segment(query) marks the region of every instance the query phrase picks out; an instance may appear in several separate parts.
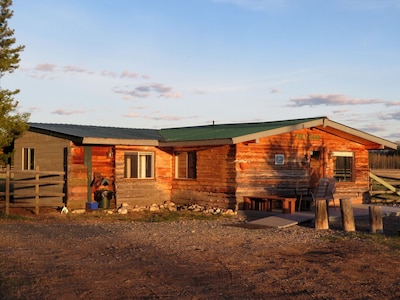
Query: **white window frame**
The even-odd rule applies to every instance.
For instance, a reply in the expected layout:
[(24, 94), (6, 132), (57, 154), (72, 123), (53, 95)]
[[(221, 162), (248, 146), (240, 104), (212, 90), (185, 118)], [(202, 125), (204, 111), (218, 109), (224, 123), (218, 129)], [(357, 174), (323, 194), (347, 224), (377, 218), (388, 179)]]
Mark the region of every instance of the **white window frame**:
[[(350, 151), (333, 151), (331, 156), (335, 158), (334, 163), (333, 170), (334, 168), (334, 176), (337, 182), (354, 182), (355, 174), (355, 172), (354, 153)], [(350, 172), (350, 176), (347, 176), (346, 168), (344, 171), (344, 174), (338, 174), (337, 172), (336, 157), (346, 157), (351, 159)]]
[(25, 148), (22, 148), (22, 167), (21, 165), (22, 170), (34, 170), (35, 168), (35, 153), (34, 148), (30, 148), (29, 147)]
[[(124, 155), (124, 178), (143, 179), (154, 179), (154, 152), (149, 152), (133, 151), (131, 152), (126, 152)], [(134, 169), (136, 165), (136, 170)], [(132, 161), (135, 160), (137, 161)]]

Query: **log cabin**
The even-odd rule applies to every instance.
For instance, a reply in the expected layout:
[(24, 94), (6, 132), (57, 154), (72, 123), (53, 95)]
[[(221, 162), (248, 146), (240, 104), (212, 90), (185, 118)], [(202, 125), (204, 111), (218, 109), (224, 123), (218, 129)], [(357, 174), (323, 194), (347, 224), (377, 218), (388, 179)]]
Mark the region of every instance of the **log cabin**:
[(321, 177), (335, 178), (336, 184), (335, 198), (351, 198), (353, 203), (369, 202), (369, 150), (397, 149), (397, 144), (333, 121), (325, 117), (311, 118), (253, 123), (224, 124), (163, 129), (157, 130), (62, 124), (31, 123), (28, 131), (15, 141), (14, 169), (27, 170), (40, 166), (40, 170), (65, 171), (65, 179), (63, 203), (70, 208), (85, 208), (85, 203), (94, 201), (94, 194), (97, 187), (93, 186), (94, 174), (101, 174), (108, 184), (105, 188), (114, 191), (116, 196), (116, 206), (126, 202), (129, 206), (160, 204), (170, 201), (179, 204), (193, 204), (237, 210), (244, 208), (243, 196), (271, 195), (291, 197), (300, 191), (305, 192), (313, 188)]

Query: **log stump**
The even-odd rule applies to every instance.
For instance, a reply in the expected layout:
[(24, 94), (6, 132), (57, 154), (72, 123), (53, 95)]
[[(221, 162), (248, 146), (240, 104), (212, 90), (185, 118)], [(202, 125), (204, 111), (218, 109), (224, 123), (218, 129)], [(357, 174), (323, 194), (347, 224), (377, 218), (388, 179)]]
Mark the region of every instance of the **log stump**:
[(382, 211), (380, 206), (369, 206), (369, 212), (370, 228), (370, 232), (373, 233), (383, 233), (383, 232)]
[(355, 230), (355, 225), (354, 216), (353, 212), (351, 199), (347, 198), (343, 199), (340, 199), (340, 204), (342, 219), (343, 230), (346, 232), (354, 232)]
[(315, 229), (319, 230), (324, 229), (329, 229), (329, 224), (327, 206), (327, 202), (324, 200), (317, 200), (315, 204), (316, 205), (315, 210)]

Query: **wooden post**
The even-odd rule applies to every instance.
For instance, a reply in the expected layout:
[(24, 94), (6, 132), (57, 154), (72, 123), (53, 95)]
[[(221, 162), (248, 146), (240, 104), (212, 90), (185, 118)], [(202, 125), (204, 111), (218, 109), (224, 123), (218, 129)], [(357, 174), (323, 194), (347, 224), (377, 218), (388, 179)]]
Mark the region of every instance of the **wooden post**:
[(39, 166), (36, 166), (35, 179), (35, 214), (39, 214), (39, 181), (40, 177), (39, 172)]
[(5, 202), (6, 200), (5, 206), (6, 204), (5, 211), (6, 215), (9, 215), (10, 197), (10, 176), (11, 178), (10, 166), (11, 165), (7, 164), (6, 169), (5, 187)]
[(315, 204), (316, 205), (315, 212), (315, 229), (329, 229), (329, 225), (327, 207), (327, 202), (324, 200), (317, 200)]
[(345, 199), (340, 199), (340, 205), (342, 217), (342, 221), (343, 229), (346, 232), (351, 232), (355, 231), (355, 224), (353, 212), (351, 199), (347, 198)]
[(370, 232), (373, 233), (383, 233), (382, 210), (381, 212), (381, 206), (369, 206), (369, 212), (370, 228)]

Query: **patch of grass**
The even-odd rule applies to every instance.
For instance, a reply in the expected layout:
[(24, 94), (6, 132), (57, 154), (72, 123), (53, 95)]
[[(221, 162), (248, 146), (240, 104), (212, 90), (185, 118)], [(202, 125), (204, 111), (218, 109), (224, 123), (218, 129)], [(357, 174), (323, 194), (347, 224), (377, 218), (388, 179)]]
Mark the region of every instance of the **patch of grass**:
[(376, 234), (358, 233), (357, 236), (364, 239), (370, 240), (375, 243), (379, 245), (383, 245), (393, 250), (400, 250), (400, 237), (398, 236), (387, 236), (383, 234)]
[(0, 219), (9, 220), (30, 220), (32, 219), (28, 217), (23, 215), (16, 215), (8, 214), (8, 215), (4, 213), (0, 212)]
[(122, 215), (117, 213), (109, 214), (107, 212), (99, 210), (94, 212), (78, 214), (68, 214), (66, 218), (75, 219), (95, 219), (105, 221), (124, 221), (147, 222), (170, 222), (182, 220), (214, 220), (222, 218), (228, 218), (231, 216), (217, 215), (207, 214), (202, 212), (182, 211), (175, 211), (171, 212), (167, 210), (160, 211), (154, 212), (149, 211), (135, 212), (131, 212), (127, 214)]

